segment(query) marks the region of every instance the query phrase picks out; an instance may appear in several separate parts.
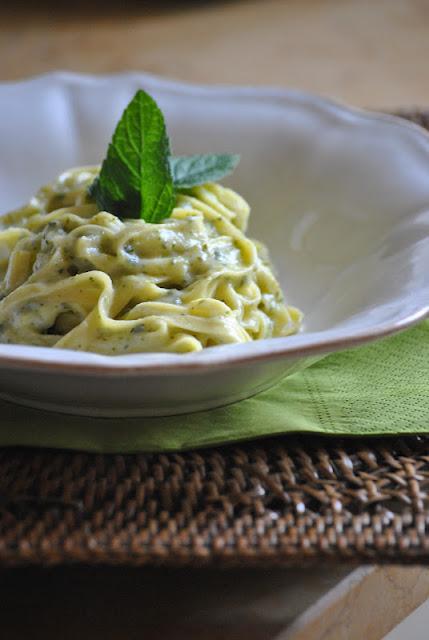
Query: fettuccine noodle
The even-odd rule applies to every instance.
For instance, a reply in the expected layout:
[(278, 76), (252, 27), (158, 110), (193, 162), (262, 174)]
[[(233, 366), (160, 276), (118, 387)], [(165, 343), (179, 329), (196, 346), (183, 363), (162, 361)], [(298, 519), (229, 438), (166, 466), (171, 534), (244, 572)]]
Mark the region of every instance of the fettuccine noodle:
[(55, 183), (42, 188), (27, 206), (0, 218), (0, 342), (26, 344), (88, 351), (111, 355), (141, 352), (192, 352), (213, 346), (287, 335), (298, 331), (301, 318), (300, 311), (284, 304), (282, 293), (269, 264), (265, 247), (245, 236), (249, 206), (238, 194), (218, 184), (207, 184), (178, 194), (172, 216), (157, 225), (140, 220), (123, 220), (98, 208), (89, 198), (86, 190), (98, 173), (97, 166), (71, 170), (61, 175)]

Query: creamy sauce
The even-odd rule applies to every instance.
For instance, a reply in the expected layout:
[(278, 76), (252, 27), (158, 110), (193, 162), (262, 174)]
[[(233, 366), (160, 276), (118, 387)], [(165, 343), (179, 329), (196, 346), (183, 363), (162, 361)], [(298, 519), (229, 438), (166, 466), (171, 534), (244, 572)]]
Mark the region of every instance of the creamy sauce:
[(282, 293), (269, 263), (265, 247), (245, 236), (249, 210), (247, 203), (236, 193), (217, 184), (207, 184), (178, 194), (175, 208), (169, 218), (158, 224), (147, 223), (142, 220), (122, 220), (107, 212), (99, 210), (87, 195), (87, 189), (98, 172), (98, 167), (73, 169), (61, 175), (55, 183), (42, 188), (26, 207), (0, 218), (0, 342), (26, 344), (83, 350), (112, 355), (139, 352), (192, 352), (211, 346), (287, 335), (298, 331), (301, 320), (301, 312), (284, 304)]

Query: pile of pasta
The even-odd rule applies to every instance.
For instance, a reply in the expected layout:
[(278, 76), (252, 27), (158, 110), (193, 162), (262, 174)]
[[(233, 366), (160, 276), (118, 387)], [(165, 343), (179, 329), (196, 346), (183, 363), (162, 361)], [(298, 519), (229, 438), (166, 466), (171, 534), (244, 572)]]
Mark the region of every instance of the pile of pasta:
[(238, 194), (218, 184), (208, 184), (179, 193), (172, 216), (157, 225), (140, 220), (122, 220), (106, 211), (100, 211), (88, 195), (88, 188), (98, 173), (98, 167), (85, 167), (68, 171), (60, 176), (55, 183), (42, 188), (27, 206), (3, 216), (0, 221), (0, 342), (82, 350), (111, 355), (144, 352), (192, 352), (213, 346), (287, 335), (299, 330), (301, 315), (298, 309), (285, 305), (280, 287), (272, 271), (265, 248), (245, 235), (250, 208)]

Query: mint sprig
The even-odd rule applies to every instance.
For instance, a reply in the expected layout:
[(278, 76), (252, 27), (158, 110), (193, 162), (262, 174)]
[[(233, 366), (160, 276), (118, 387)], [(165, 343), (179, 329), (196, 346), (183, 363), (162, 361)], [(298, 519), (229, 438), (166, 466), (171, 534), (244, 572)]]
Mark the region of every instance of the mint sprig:
[(175, 202), (175, 193), (169, 163), (169, 143), (163, 115), (156, 103), (148, 94), (140, 90), (136, 94), (125, 110), (115, 130), (105, 159), (102, 165), (99, 177), (91, 187), (91, 192), (99, 207), (122, 218), (143, 218), (149, 222), (158, 222), (170, 214)]
[(100, 210), (105, 210), (121, 218), (140, 218), (153, 223), (159, 222), (170, 215), (175, 203), (177, 189), (185, 189), (202, 184), (219, 180), (232, 172), (239, 162), (239, 155), (215, 154), (175, 157), (170, 156), (170, 146), (163, 115), (155, 101), (144, 90), (139, 90), (126, 108), (115, 130), (98, 177), (89, 188), (89, 193), (95, 200)]

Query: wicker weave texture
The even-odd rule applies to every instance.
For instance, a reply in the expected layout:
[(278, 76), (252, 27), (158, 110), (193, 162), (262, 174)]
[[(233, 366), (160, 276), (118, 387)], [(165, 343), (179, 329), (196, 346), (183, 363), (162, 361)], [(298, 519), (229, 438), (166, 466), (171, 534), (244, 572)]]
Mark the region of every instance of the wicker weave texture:
[(0, 525), (0, 561), (4, 563), (40, 562), (44, 563), (81, 562), (191, 564), (218, 563), (233, 564), (296, 564), (318, 560), (422, 561), (429, 553), (429, 458), (426, 438), (413, 438), (364, 442), (298, 438), (182, 454), (112, 456), (15, 450), (3, 451), (0, 460), (0, 492), (3, 501)]
[[(0, 449), (0, 564), (7, 565), (33, 563), (50, 564), (71, 562), (174, 565), (185, 564), (287, 565), (328, 561), (425, 562), (429, 557), (429, 458), (427, 437), (343, 440), (337, 438), (285, 437), (260, 442), (180, 454), (100, 455), (29, 449)], [(417, 112), (402, 114), (429, 128), (429, 114)]]

